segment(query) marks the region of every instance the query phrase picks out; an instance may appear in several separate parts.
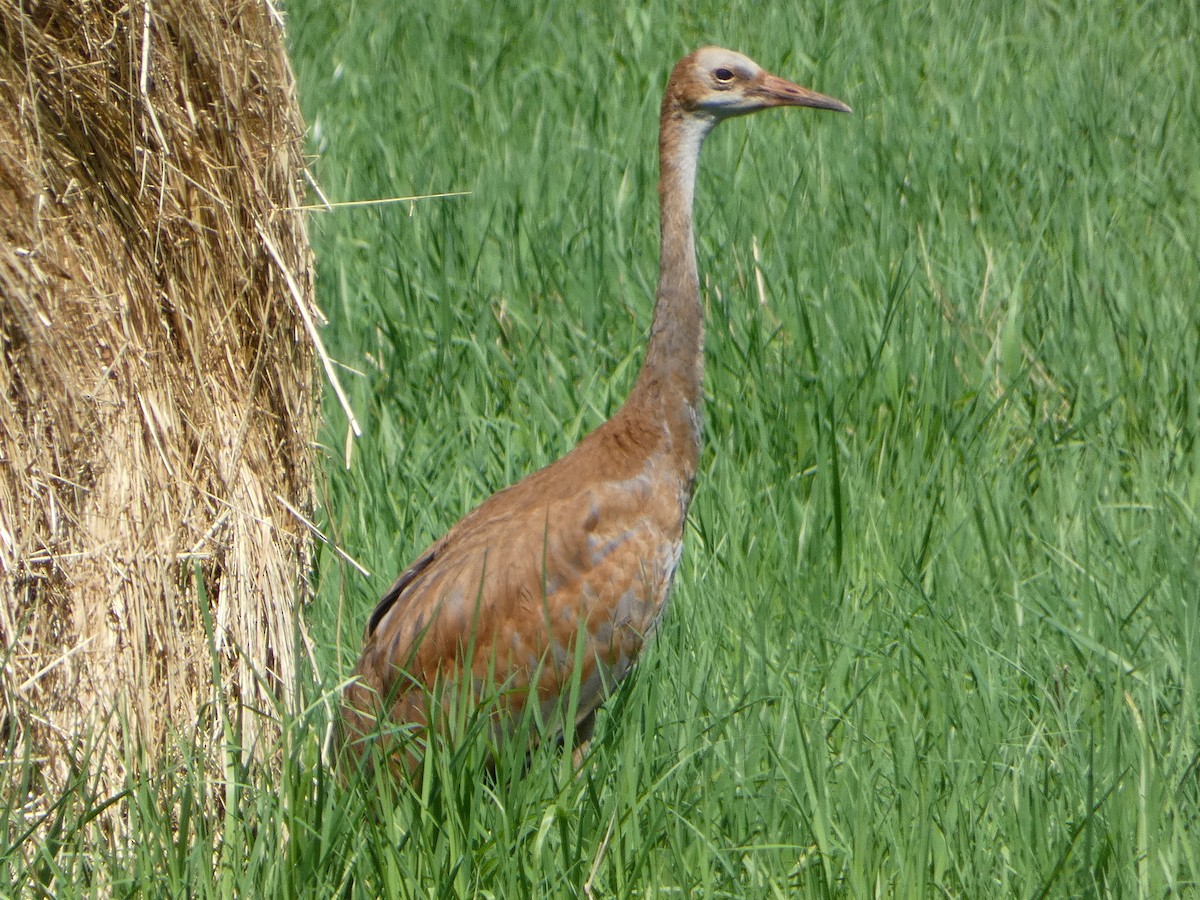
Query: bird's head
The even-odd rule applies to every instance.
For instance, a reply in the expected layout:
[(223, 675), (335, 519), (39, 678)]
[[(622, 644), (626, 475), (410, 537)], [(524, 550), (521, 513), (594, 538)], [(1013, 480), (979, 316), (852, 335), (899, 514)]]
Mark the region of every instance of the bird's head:
[(671, 74), (666, 95), (669, 102), (672, 98), (684, 114), (710, 119), (712, 125), (726, 118), (747, 114), (761, 109), (783, 106), (804, 106), (846, 112), (851, 112), (850, 107), (841, 101), (805, 88), (767, 72), (743, 54), (722, 48), (709, 46), (701, 48), (680, 60)]

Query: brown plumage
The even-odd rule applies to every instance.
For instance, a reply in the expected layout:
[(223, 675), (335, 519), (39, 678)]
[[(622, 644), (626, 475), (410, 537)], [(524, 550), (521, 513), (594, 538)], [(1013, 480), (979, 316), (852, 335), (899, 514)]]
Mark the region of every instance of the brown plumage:
[[(468, 676), (473, 697), (498, 684), (503, 692), (502, 717), (519, 714), (534, 690), (545, 722), (560, 729), (577, 653), (576, 637), (583, 634), (575, 736), (585, 740), (606, 693), (628, 672), (665, 608), (679, 558), (699, 453), (703, 325), (692, 231), (692, 206), (697, 159), (704, 137), (723, 119), (775, 106), (807, 106), (849, 112), (845, 104), (773, 76), (739, 53), (707, 46), (681, 59), (668, 80), (660, 116), (661, 261), (657, 301), (645, 362), (624, 407), (563, 458), (486, 500), (433, 544), (400, 576), (369, 617), (355, 681), (347, 688), (343, 716), (351, 746), (359, 749), (379, 733), (378, 720), (424, 728), (430, 690), (439, 684), (450, 693)], [(412, 767), (415, 751), (390, 760), (398, 772)], [(507, 722), (500, 721), (496, 735), (502, 738)]]

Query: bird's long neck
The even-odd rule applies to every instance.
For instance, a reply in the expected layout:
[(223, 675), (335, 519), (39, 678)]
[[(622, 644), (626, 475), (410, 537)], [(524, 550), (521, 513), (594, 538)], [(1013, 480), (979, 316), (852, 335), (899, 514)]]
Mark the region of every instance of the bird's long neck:
[(629, 401), (647, 415), (660, 416), (671, 437), (673, 451), (680, 456), (689, 477), (693, 475), (699, 448), (699, 409), (702, 393), (704, 327), (692, 226), (693, 204), (697, 164), (701, 146), (713, 122), (686, 114), (669, 91), (662, 108), (660, 139), (660, 176), (661, 242), (660, 277), (650, 338), (644, 363)]

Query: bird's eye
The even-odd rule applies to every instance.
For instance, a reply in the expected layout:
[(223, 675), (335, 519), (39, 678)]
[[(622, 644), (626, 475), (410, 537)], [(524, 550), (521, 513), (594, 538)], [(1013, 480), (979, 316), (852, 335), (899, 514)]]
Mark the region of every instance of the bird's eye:
[(723, 85), (729, 85), (734, 79), (734, 73), (731, 69), (724, 67), (718, 67), (713, 72), (713, 76), (717, 83)]

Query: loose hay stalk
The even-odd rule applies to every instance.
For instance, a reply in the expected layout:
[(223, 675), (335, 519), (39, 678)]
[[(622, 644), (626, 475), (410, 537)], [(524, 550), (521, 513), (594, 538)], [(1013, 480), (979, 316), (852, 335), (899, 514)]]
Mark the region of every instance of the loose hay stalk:
[[(0, 0), (0, 650), (3, 735), (13, 747), (47, 757), (49, 782), (60, 784), (84, 734), (102, 734), (111, 747), (142, 746), (153, 759), (173, 730), (196, 728), (216, 736), (227, 713), (250, 740), (288, 699), (295, 682), (299, 600), (311, 551), (310, 534), (288, 510), (311, 508), (315, 395), (313, 346), (302, 321), (312, 309), (311, 264), (302, 211), (303, 133), (278, 17), (267, 3), (230, 0)], [(109, 755), (109, 774), (119, 783), (124, 756)]]

